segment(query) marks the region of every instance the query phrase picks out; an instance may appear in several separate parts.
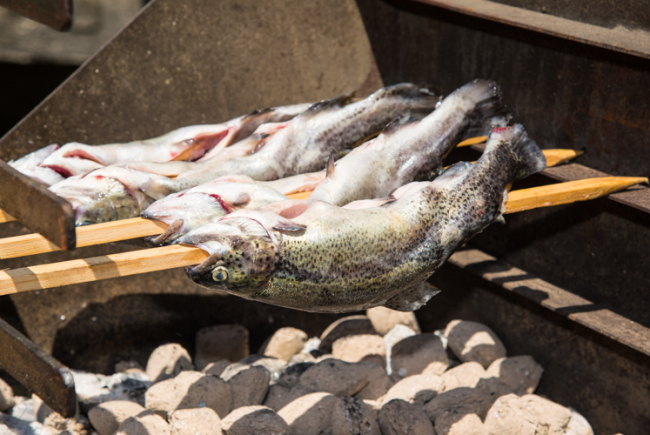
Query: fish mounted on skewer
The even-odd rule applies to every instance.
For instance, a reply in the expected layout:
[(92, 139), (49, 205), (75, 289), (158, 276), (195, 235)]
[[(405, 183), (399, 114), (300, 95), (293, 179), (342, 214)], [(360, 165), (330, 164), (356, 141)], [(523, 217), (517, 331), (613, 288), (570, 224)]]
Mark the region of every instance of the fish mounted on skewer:
[[(284, 122), (307, 110), (312, 105), (305, 103), (258, 110), (220, 124), (187, 126), (174, 130), (160, 137), (132, 142), (101, 145), (89, 145), (73, 142), (61, 146), (51, 145), (29, 155), (33, 162), (35, 156), (39, 157), (37, 179), (48, 186), (71, 176), (84, 174), (96, 169), (115, 164), (125, 164), (137, 162), (161, 162), (206, 160), (218, 155), (227, 147), (251, 135), (260, 125), (267, 123)], [(35, 170), (25, 170), (26, 175), (32, 176)], [(16, 161), (19, 167), (25, 167), (20, 163), (21, 159)]]
[(437, 291), (422, 283), (460, 246), (494, 222), (502, 221), (508, 185), (516, 180), (540, 171), (546, 167), (544, 155), (536, 144), (529, 138), (521, 125), (495, 129), (490, 133), (485, 152), (475, 164), (461, 163), (452, 166), (434, 181), (412, 184), (402, 192), (400, 198), (379, 207), (359, 210), (344, 209), (319, 201), (286, 215), (252, 211), (236, 212), (186, 234), (178, 242), (197, 246), (210, 254), (208, 259), (200, 265), (186, 268), (187, 275), (195, 282), (205, 287), (222, 290), (241, 297), (266, 303), (313, 312), (339, 312), (356, 311), (382, 305), (398, 310), (415, 310), (422, 306)]

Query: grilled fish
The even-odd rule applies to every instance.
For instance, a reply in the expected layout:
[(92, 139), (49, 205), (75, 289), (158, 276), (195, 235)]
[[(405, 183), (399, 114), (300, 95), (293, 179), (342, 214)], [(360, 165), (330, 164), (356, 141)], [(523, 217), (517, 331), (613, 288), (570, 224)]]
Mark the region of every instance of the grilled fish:
[(196, 169), (206, 165), (210, 165), (212, 159), (217, 159), (214, 161), (223, 161), (247, 155), (261, 148), (267, 139), (278, 131), (286, 127), (289, 121), (273, 123), (266, 123), (259, 126), (253, 134), (215, 153), (209, 152), (212, 156), (206, 160), (202, 159), (195, 161), (144, 162), (136, 163), (127, 165), (129, 168), (141, 171), (170, 177), (177, 176), (183, 172)]
[(415, 180), (430, 179), (442, 170), (442, 159), (463, 137), (470, 130), (475, 131), (483, 129), (482, 133), (488, 132), (491, 128), (506, 125), (510, 117), (504, 113), (499, 90), (495, 83), (487, 80), (475, 80), (447, 96), (436, 110), (421, 120), (413, 117), (404, 117), (395, 121), (385, 128), (381, 135), (354, 150), (334, 164), (330, 159), (326, 179), (318, 185), (310, 196), (309, 201), (324, 201), (334, 205), (342, 206), (356, 200), (385, 197), (402, 185)]
[(163, 198), (151, 190), (148, 195), (136, 187), (142, 184), (144, 179), (148, 180), (158, 176), (133, 170), (121, 166), (114, 165), (98, 169), (82, 175), (73, 176), (51, 186), (50, 190), (57, 195), (69, 201), (75, 210), (76, 225), (80, 226), (136, 217), (156, 199)]
[(236, 212), (226, 216), (208, 228), (200, 227), (179, 239), (180, 243), (195, 245), (211, 254), (201, 265), (187, 268), (186, 272), (193, 281), (205, 287), (219, 289), (249, 299), (276, 305), (314, 312), (337, 312), (356, 311), (379, 305), (405, 311), (417, 309), (437, 291), (421, 284), (461, 245), (495, 221), (501, 221), (508, 185), (514, 181), (544, 169), (546, 162), (541, 150), (528, 136), (521, 125), (494, 129), (489, 136), (485, 152), (475, 164), (463, 163), (454, 165), (433, 181), (411, 185), (399, 199), (379, 207), (360, 210), (343, 209), (320, 201), (312, 203), (299, 215), (291, 219), (266, 211), (259, 214), (249, 210), (243, 216)]
[(321, 169), (330, 154), (335, 154), (378, 132), (394, 119), (407, 113), (418, 111), (431, 112), (440, 99), (427, 89), (404, 83), (381, 89), (364, 100), (348, 104), (350, 95), (314, 104), (311, 108), (292, 119), (288, 126), (270, 137), (259, 151), (247, 156), (228, 160), (182, 173), (174, 180), (169, 180), (161, 186), (167, 189), (171, 193), (183, 190), (225, 175), (237, 174), (246, 175), (258, 181), (269, 181), (303, 173), (313, 172)]
[(26, 155), (19, 159), (14, 161), (9, 161), (8, 164), (20, 172), (30, 177), (44, 185), (49, 186), (63, 180), (62, 176), (52, 169), (40, 167), (39, 164), (60, 147), (56, 144), (52, 144)]
[(252, 134), (259, 125), (270, 122), (279, 122), (288, 120), (307, 109), (310, 104), (298, 104), (288, 106), (258, 110), (221, 124), (188, 126), (178, 129), (156, 138), (126, 143), (94, 146), (74, 142), (66, 144), (48, 156), (40, 165), (55, 170), (64, 177), (86, 173), (97, 168), (110, 165), (138, 162), (161, 162), (206, 159), (216, 155), (224, 148)]

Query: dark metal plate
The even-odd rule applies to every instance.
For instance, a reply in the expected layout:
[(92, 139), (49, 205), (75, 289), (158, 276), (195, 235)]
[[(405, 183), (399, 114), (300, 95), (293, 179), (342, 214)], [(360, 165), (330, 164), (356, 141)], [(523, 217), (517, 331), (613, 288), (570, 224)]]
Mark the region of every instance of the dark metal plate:
[(66, 31), (70, 29), (72, 24), (73, 4), (72, 0), (0, 0), (0, 5), (28, 18), (46, 25), (60, 31)]

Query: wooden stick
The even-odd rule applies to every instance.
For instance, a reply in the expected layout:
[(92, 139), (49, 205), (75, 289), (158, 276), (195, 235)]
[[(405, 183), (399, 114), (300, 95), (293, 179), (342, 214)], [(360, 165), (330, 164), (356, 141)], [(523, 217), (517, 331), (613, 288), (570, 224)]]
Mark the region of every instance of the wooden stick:
[[(175, 245), (79, 260), (75, 260), (11, 270), (0, 271), (0, 295), (22, 292), (144, 273), (193, 265), (203, 261), (209, 256), (198, 248)], [(626, 177), (603, 177), (562, 183), (510, 192), (506, 205), (506, 214), (543, 207), (593, 199), (639, 183), (648, 183), (648, 178)]]
[(607, 195), (641, 183), (648, 183), (648, 178), (640, 177), (604, 177), (585, 179), (515, 191), (509, 192), (506, 204), (507, 213), (512, 213), (544, 207), (554, 206), (593, 199)]
[[(119, 241), (161, 234), (168, 226), (163, 222), (138, 218), (128, 219), (80, 227), (76, 228), (77, 247), (82, 247)], [(61, 250), (38, 233), (34, 233), (26, 235), (0, 239), (0, 259), (14, 258)]]
[(16, 220), (15, 218), (1, 209), (0, 210), (0, 223), (10, 222)]
[(488, 137), (486, 136), (478, 136), (480, 137), (475, 137), (467, 139), (463, 141), (456, 145), (456, 147), (464, 147), (482, 143), (486, 142)]
[[(80, 227), (77, 228), (77, 247), (82, 247), (161, 234), (166, 229), (167, 225), (158, 221), (152, 221), (139, 218), (129, 219)], [(0, 239), (0, 260), (39, 254), (48, 252), (59, 251), (58, 247), (39, 234), (30, 234), (21, 236)], [(544, 153), (549, 167), (569, 160), (581, 154), (581, 152), (560, 149), (558, 150), (545, 150)], [(287, 196), (292, 199), (307, 199), (312, 192), (308, 191), (289, 195)]]

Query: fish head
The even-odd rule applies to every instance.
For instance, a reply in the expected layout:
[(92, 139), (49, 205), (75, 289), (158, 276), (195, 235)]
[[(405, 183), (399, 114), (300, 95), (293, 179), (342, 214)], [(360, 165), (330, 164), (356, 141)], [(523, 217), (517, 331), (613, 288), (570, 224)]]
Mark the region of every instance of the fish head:
[(277, 235), (272, 239), (261, 224), (254, 220), (242, 218), (206, 224), (188, 233), (179, 239), (178, 243), (197, 246), (210, 254), (207, 260), (197, 266), (187, 267), (186, 272), (193, 281), (202, 286), (221, 290), (242, 295), (254, 293), (266, 284), (275, 270), (280, 260), (280, 246)]
[(59, 196), (69, 201), (75, 210), (75, 226), (81, 226), (106, 222), (135, 217), (139, 214), (142, 203), (122, 183), (112, 178), (99, 175), (88, 174), (87, 176), (77, 176), (69, 178), (52, 186), (50, 190)]

